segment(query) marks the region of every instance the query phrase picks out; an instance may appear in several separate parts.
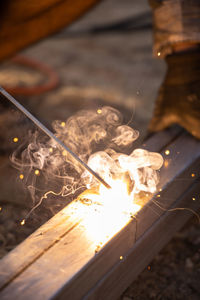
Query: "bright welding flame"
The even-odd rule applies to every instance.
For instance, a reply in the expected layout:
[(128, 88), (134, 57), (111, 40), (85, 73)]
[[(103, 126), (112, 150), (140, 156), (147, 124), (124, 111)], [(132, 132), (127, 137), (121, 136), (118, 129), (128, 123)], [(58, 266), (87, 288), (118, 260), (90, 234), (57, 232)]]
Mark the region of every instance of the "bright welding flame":
[[(135, 195), (142, 191), (152, 193), (156, 192), (156, 186), (158, 182), (158, 177), (157, 170), (160, 169), (163, 163), (163, 159), (160, 154), (141, 149), (135, 149), (129, 156), (121, 153), (111, 152), (110, 155), (108, 153), (100, 151), (91, 155), (88, 161), (88, 165), (96, 171), (112, 188), (108, 189), (102, 185), (98, 185), (98, 192), (92, 193), (91, 190), (84, 192), (83, 198), (91, 201), (90, 211), (83, 217), (86, 230), (89, 235), (97, 244), (102, 246), (126, 225), (135, 214), (140, 210), (141, 206), (135, 203), (134, 204)], [(94, 179), (86, 172), (84, 175), (89, 187), (95, 185)]]
[(133, 194), (128, 193), (127, 183), (122, 180), (118, 179), (116, 180), (110, 180), (109, 183), (111, 185), (111, 189), (107, 189), (106, 187), (101, 184), (97, 193), (93, 193), (89, 190), (83, 193), (82, 197), (88, 201), (89, 200), (91, 205), (87, 206), (87, 208), (78, 212), (83, 214), (83, 225), (84, 225), (88, 235), (94, 242), (97, 246), (102, 246), (124, 227), (136, 213), (140, 210), (141, 206), (137, 204), (134, 204)]
[[(86, 110), (78, 112), (65, 121), (54, 121), (52, 126), (57, 137), (86, 163), (113, 188), (108, 189), (101, 185), (96, 180), (91, 174), (85, 171), (71, 159), (67, 152), (57, 145), (54, 141), (43, 136), (37, 130), (33, 133), (29, 131), (28, 145), (21, 153), (16, 150), (11, 157), (12, 161), (20, 172), (20, 177), (21, 181), (27, 188), (35, 205), (30, 213), (41, 204), (44, 199), (48, 207), (48, 199), (52, 198), (53, 202), (55, 195), (61, 198), (60, 200), (56, 199), (56, 206), (63, 205), (63, 197), (67, 198), (71, 193), (75, 196), (73, 191), (86, 187), (90, 189), (79, 196), (80, 203), (78, 205), (77, 213), (81, 218), (88, 234), (94, 241), (98, 245), (103, 245), (126, 225), (134, 215), (140, 208), (138, 204), (134, 202), (136, 195), (142, 191), (146, 193), (154, 193), (159, 180), (158, 171), (163, 163), (163, 157), (158, 153), (150, 152), (143, 149), (137, 149), (131, 150), (134, 142), (139, 137), (139, 132), (127, 125), (123, 125), (123, 118), (119, 111), (111, 107), (106, 106), (95, 110)], [(24, 221), (20, 224), (23, 225)]]

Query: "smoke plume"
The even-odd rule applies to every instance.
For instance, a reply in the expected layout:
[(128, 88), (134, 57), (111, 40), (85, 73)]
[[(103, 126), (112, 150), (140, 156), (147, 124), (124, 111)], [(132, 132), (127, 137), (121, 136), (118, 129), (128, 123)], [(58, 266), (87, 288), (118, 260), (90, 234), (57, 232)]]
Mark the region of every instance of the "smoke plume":
[[(157, 170), (162, 166), (163, 160), (160, 154), (141, 149), (137, 149), (133, 150), (133, 144), (139, 135), (138, 131), (133, 129), (127, 125), (123, 125), (123, 119), (121, 113), (117, 110), (111, 107), (106, 106), (96, 110), (83, 110), (78, 112), (73, 116), (66, 120), (62, 121), (54, 121), (52, 125), (54, 133), (62, 142), (76, 154), (95, 171), (107, 181), (114, 178), (121, 178), (128, 176), (131, 182), (134, 193), (138, 193), (141, 190), (154, 193), (158, 182), (158, 175)], [(29, 133), (27, 145), (20, 148), (13, 153), (11, 160), (15, 166), (24, 177), (23, 182), (32, 197), (33, 206), (37, 206), (41, 199), (47, 198), (51, 195), (54, 199), (59, 197), (64, 198), (78, 189), (89, 187), (94, 187), (99, 185), (95, 178), (81, 167), (78, 163), (74, 162), (65, 150), (53, 140), (36, 130), (35, 132), (31, 131)]]

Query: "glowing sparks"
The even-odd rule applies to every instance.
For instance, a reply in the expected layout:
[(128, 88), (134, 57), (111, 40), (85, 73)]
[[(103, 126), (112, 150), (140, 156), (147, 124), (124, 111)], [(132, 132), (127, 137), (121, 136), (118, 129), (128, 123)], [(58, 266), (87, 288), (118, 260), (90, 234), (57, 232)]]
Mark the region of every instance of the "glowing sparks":
[(169, 155), (170, 154), (170, 150), (165, 150), (165, 155)]
[(162, 54), (159, 52), (156, 54), (159, 56)]
[(192, 172), (191, 177), (195, 177), (195, 174), (193, 173)]
[(157, 198), (160, 198), (162, 196), (159, 194), (158, 193)]
[(192, 200), (195, 201), (197, 199), (194, 197), (192, 197)]
[(67, 156), (67, 151), (65, 149), (62, 153), (63, 156)]
[(34, 174), (35, 172), (35, 175), (39, 176), (40, 174), (40, 172), (37, 168), (37, 170), (35, 170)]
[(21, 226), (25, 225), (25, 219), (24, 219), (20, 222)]
[(83, 218), (83, 224), (89, 237), (98, 245), (102, 246), (127, 225), (127, 224), (141, 208), (141, 205), (135, 202), (135, 195), (142, 191), (152, 193), (156, 192), (156, 186), (158, 182), (157, 170), (160, 169), (163, 163), (163, 158), (159, 153), (149, 152), (143, 149), (135, 149), (129, 156), (124, 154), (111, 152), (110, 156), (108, 153), (101, 151), (95, 153), (89, 157), (88, 165), (100, 175), (111, 187), (111, 189), (107, 189), (102, 185), (98, 186), (93, 182), (93, 178), (89, 177), (85, 174), (86, 183), (88, 188), (94, 186), (93, 190), (85, 191), (82, 198), (90, 209), (90, 211), (85, 212), (81, 218)]
[(19, 177), (22, 181), (24, 179), (24, 175), (22, 174), (20, 174)]
[(124, 227), (130, 220), (132, 216), (140, 210), (141, 206), (134, 203), (133, 195), (129, 195), (127, 189), (127, 183), (121, 180), (113, 180), (108, 182), (112, 188), (110, 189), (105, 188), (103, 185), (100, 185), (98, 193), (91, 192), (90, 190), (86, 191), (83, 198), (92, 201), (89, 203), (92, 203), (86, 213), (84, 210), (83, 224), (89, 237), (98, 245), (100, 244), (102, 246)]
[(66, 123), (65, 122), (61, 122), (61, 127), (65, 127)]
[(100, 110), (99, 108), (97, 111), (98, 114), (101, 114), (102, 112), (101, 108)]
[(18, 137), (14, 137), (13, 140), (14, 143), (17, 143), (19, 141)]
[(169, 162), (170, 161), (166, 160), (164, 162), (164, 167), (168, 168), (167, 167), (169, 166)]

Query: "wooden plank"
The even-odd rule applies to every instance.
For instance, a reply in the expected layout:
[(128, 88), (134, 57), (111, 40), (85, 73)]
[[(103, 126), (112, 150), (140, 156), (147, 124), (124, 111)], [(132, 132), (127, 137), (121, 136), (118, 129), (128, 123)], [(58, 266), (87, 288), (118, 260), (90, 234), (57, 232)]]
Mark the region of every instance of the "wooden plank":
[[(159, 202), (166, 207), (160, 210), (156, 204), (157, 194), (141, 209), (137, 215), (137, 220), (131, 219), (121, 231), (112, 239), (107, 244), (98, 254), (95, 254), (96, 245), (93, 240), (89, 238), (85, 230), (81, 219), (77, 221), (77, 217), (73, 223), (73, 215), (69, 215), (72, 223), (70, 232), (66, 231), (64, 235), (57, 239), (55, 234), (54, 239), (51, 240), (49, 248), (44, 247), (45, 251), (40, 252), (40, 256), (35, 256), (34, 260), (30, 260), (27, 254), (28, 260), (25, 259), (25, 267), (7, 282), (7, 287), (3, 288), (0, 295), (1, 299), (8, 299), (18, 297), (22, 299), (29, 298), (34, 300), (37, 295), (37, 299), (81, 299), (86, 295), (90, 295), (99, 286), (99, 282), (118, 266), (120, 261), (120, 256), (127, 257), (128, 253), (132, 253), (133, 249), (143, 236), (148, 236), (155, 226), (162, 229), (159, 233), (164, 233), (164, 228), (158, 223), (167, 213), (165, 209), (181, 204), (178, 199), (189, 190), (195, 181), (196, 177), (191, 177), (191, 172), (195, 173), (198, 169), (200, 150), (200, 143), (186, 133), (175, 139), (169, 147), (173, 160), (167, 157), (168, 162), (162, 170), (160, 187), (162, 191), (159, 198)], [(31, 243), (28, 245), (26, 241), (19, 246), (18, 255), (15, 256), (15, 250), (8, 255), (0, 264), (0, 271), (3, 264), (5, 272), (7, 267), (11, 271), (15, 270), (15, 260), (22, 254), (29, 252)], [(140, 266), (144, 267), (150, 256), (144, 257), (144, 253), (137, 252), (137, 260), (141, 260)], [(160, 249), (159, 236), (153, 234), (155, 246), (153, 254)], [(185, 219), (180, 216), (183, 214), (177, 214), (177, 227), (184, 223)], [(162, 234), (164, 242), (171, 237), (174, 232), (170, 231), (169, 235)], [(148, 239), (143, 242), (143, 247), (148, 247), (150, 242)], [(123, 283), (120, 288), (121, 293), (125, 287)], [(109, 295), (107, 299), (115, 299)], [(130, 266), (128, 267), (127, 272), (130, 273)], [(65, 225), (68, 229), (68, 220)], [(137, 265), (136, 272), (140, 269)], [(187, 149), (183, 147), (186, 143)], [(51, 220), (48, 225), (51, 227)], [(174, 214), (169, 214), (170, 218)], [(181, 155), (177, 154), (181, 151)]]
[[(160, 225), (158, 221), (164, 217), (167, 209), (174, 206), (185, 205), (185, 202), (180, 202), (176, 200), (186, 193), (188, 189), (195, 180), (195, 177), (191, 177), (191, 172), (195, 172), (199, 169), (200, 157), (200, 143), (185, 132), (175, 141), (172, 144), (168, 149), (175, 151), (182, 150), (185, 142), (188, 146), (188, 151), (183, 151), (178, 160), (175, 156), (176, 161), (162, 170), (161, 178), (162, 178), (160, 186), (163, 190), (159, 201), (164, 209), (160, 209), (155, 203), (156, 195), (138, 213), (136, 217), (137, 219), (137, 223), (136, 240), (140, 240), (144, 233), (148, 231), (156, 222), (156, 230), (159, 231)], [(73, 286), (68, 285), (60, 291), (55, 299), (64, 299), (64, 297), (71, 297), (74, 299), (82, 299), (83, 295), (79, 293), (80, 298), (75, 293), (78, 289), (78, 283), (82, 287), (80, 280), (73, 280)], [(115, 264), (120, 264), (119, 256), (125, 256), (121, 249), (115, 248), (112, 244), (114, 242), (114, 238), (110, 243), (114, 253), (118, 253), (118, 259)], [(178, 226), (188, 220), (180, 214), (180, 218), (176, 216)], [(136, 261), (140, 258), (143, 262), (145, 258), (144, 251), (137, 253)], [(188, 204), (188, 206), (193, 208), (200, 207), (200, 203), (195, 203), (191, 200)], [(96, 299), (111, 299), (112, 292), (110, 290), (108, 296), (109, 297), (105, 298), (104, 292)], [(157, 251), (159, 251), (159, 237), (158, 235), (154, 241), (155, 242)], [(143, 245), (144, 249), (151, 247), (148, 242), (144, 242)], [(91, 278), (94, 273), (86, 273), (84, 278)], [(128, 224), (127, 223), (126, 230), (133, 223), (136, 221), (134, 220)], [(165, 240), (165, 228), (163, 228), (163, 239), (163, 243)], [(198, 189), (195, 192), (198, 193), (200, 185), (197, 180)], [(134, 245), (127, 253), (133, 251)], [(122, 230), (121, 234), (124, 238), (125, 234)], [(128, 270), (132, 269), (132, 265), (129, 265)], [(172, 236), (175, 231), (171, 231), (171, 238)], [(168, 240), (168, 235), (166, 235), (166, 243)], [(189, 218), (188, 211), (185, 215)], [(166, 193), (170, 195), (170, 197), (166, 197)], [(124, 290), (121, 289), (118, 294), (118, 295)], [(194, 191), (191, 191), (192, 194), (194, 197)], [(112, 284), (111, 288), (116, 289)], [(104, 249), (106, 252), (108, 245)], [(146, 265), (142, 264), (142, 269)], [(128, 286), (124, 282), (125, 288)], [(125, 240), (129, 238), (127, 235)], [(125, 243), (124, 239), (121, 243)], [(106, 260), (105, 264), (107, 264)]]
[[(10, 252), (4, 259), (0, 261), (0, 290), (11, 281), (27, 267), (31, 264), (46, 251), (55, 244), (57, 240), (58, 240), (74, 227), (74, 223), (79, 223), (79, 220), (72, 219), (72, 214), (76, 209), (76, 204), (72, 203), (66, 207), (55, 216), (49, 221), (31, 235), (20, 245), (13, 251)], [(149, 140), (145, 142), (145, 147), (153, 151), (160, 151), (163, 147), (168, 145), (170, 141), (177, 137), (181, 128), (173, 127), (162, 132), (152, 136)], [(25, 254), (24, 253), (24, 249), (30, 249)], [(158, 136), (158, 140), (156, 143), (156, 136)], [(15, 258), (20, 257), (20, 260)]]
[[(97, 255), (95, 252), (96, 244), (88, 238), (87, 234), (81, 224), (72, 231), (64, 238), (34, 263), (31, 267), (26, 270), (18, 277), (6, 288), (1, 293), (1, 299), (9, 299), (11, 295), (12, 298), (20, 296), (21, 299), (27, 299), (28, 296), (31, 299), (35, 299), (35, 295), (37, 295), (37, 299), (49, 299), (57, 293), (57, 291), (63, 288), (67, 282), (67, 286), (63, 295), (64, 299), (81, 299), (88, 290), (97, 282), (97, 278), (102, 277), (119, 259), (120, 255), (124, 255), (130, 249), (134, 242), (135, 230), (135, 223), (131, 222), (131, 226), (125, 228), (122, 235), (121, 232), (112, 243), (108, 245)], [(113, 252), (113, 247), (118, 250)], [(41, 272), (42, 269), (45, 273)]]
[[(169, 145), (161, 151), (162, 154), (165, 159), (164, 164), (160, 173), (160, 182), (158, 186), (158, 192), (138, 214), (137, 217), (138, 220), (143, 220), (148, 215), (148, 223), (142, 221), (138, 223), (137, 232), (137, 236), (142, 235), (155, 220), (156, 216), (160, 214), (160, 209), (157, 203), (161, 203), (162, 207), (166, 209), (173, 203), (174, 199), (177, 199), (181, 194), (185, 192), (194, 181), (199, 171), (200, 164), (198, 163), (200, 155), (200, 142), (193, 138), (192, 139), (189, 133), (184, 132), (170, 145)], [(165, 155), (165, 150), (169, 151), (171, 155)]]
[(25, 269), (35, 261), (56, 243), (66, 234), (70, 232), (80, 221), (77, 217), (77, 220), (73, 215), (77, 208), (77, 203), (72, 203), (63, 209), (51, 219), (32, 234), (23, 242), (1, 260), (0, 261), (0, 290), (21, 273)]
[[(124, 259), (119, 261), (94, 287), (83, 299), (85, 300), (118, 299), (120, 294), (128, 287), (139, 274), (151, 261), (154, 257), (169, 241), (176, 231), (177, 232), (183, 225), (194, 213), (186, 209), (181, 211), (180, 209), (172, 211), (168, 210), (150, 227), (140, 239), (138, 239), (134, 246), (127, 254)], [(200, 183), (198, 179), (186, 192), (186, 193), (173, 204), (170, 209), (177, 208), (188, 208), (192, 210), (200, 212), (200, 203), (197, 201), (192, 201), (191, 199), (199, 196)], [(58, 299), (62, 299), (60, 296)]]

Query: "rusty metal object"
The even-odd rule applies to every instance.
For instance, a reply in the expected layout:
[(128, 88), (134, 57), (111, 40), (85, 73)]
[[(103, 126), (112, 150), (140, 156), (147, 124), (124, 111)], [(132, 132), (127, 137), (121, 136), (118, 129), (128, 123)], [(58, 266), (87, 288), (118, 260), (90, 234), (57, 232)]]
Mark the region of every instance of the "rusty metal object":
[(195, 138), (200, 138), (200, 63), (200, 48), (195, 49), (197, 50), (187, 52), (175, 53), (166, 57), (167, 68), (168, 68), (163, 82), (160, 88), (155, 107), (154, 116), (149, 127), (150, 131), (158, 131), (170, 126), (171, 124), (176, 123), (180, 125), (190, 132)]
[(154, 115), (149, 127), (150, 131), (157, 131), (162, 130), (175, 122), (189, 131), (195, 137), (200, 138), (200, 134), (199, 130), (200, 124), (200, 85), (199, 81), (200, 75), (200, 0), (193, 0), (189, 1), (185, 0), (148, 0), (152, 8), (153, 18), (153, 33), (154, 39), (153, 52), (156, 57), (165, 58), (167, 65), (167, 71), (163, 82), (159, 90), (155, 108)]
[(174, 52), (174, 45), (181, 43), (193, 44), (200, 43), (200, 0), (172, 0), (148, 0), (152, 8), (153, 18), (153, 27), (154, 47), (153, 51), (155, 56), (164, 57)]

